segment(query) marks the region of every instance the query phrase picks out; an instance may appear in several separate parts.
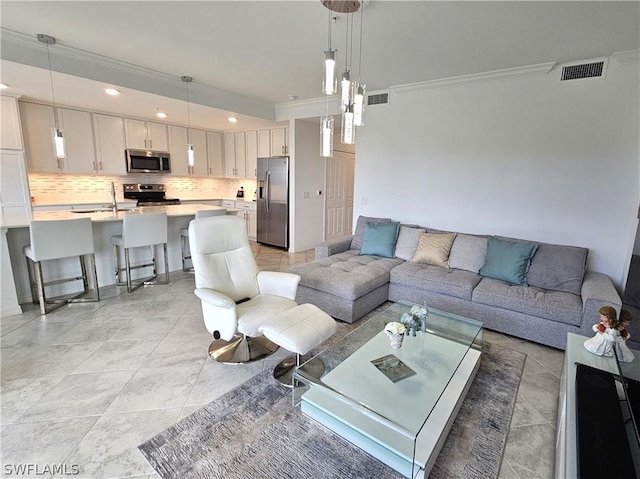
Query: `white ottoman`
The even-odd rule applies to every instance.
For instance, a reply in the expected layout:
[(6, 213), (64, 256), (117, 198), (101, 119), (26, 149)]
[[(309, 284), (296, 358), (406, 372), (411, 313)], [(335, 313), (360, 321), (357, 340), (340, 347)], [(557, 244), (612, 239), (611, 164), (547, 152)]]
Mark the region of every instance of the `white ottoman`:
[[(301, 357), (333, 335), (337, 328), (337, 323), (333, 318), (312, 304), (302, 304), (281, 314), (276, 321), (261, 327), (260, 332), (266, 337), (273, 342), (297, 355), (285, 359), (278, 364), (274, 371), (274, 377), (282, 383), (288, 386), (293, 386), (292, 377), (294, 369), (309, 358)], [(320, 377), (324, 371), (324, 366), (320, 360), (313, 360), (320, 364), (314, 364), (313, 374)]]

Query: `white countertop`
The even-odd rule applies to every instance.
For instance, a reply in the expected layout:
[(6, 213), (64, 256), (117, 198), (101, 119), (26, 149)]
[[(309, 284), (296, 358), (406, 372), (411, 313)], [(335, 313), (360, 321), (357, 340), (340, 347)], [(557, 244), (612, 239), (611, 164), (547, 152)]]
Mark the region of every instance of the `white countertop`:
[[(83, 218), (89, 218), (94, 222), (106, 222), (121, 221), (124, 215), (141, 214), (166, 213), (168, 217), (195, 216), (196, 211), (201, 210), (225, 210), (229, 213), (234, 214), (239, 210), (202, 204), (181, 204), (179, 205), (150, 206), (134, 208), (128, 211), (119, 211), (115, 216), (112, 211), (107, 211), (87, 213), (74, 212), (70, 210), (44, 211), (37, 211), (33, 213), (33, 219), (38, 221), (45, 220), (59, 220)], [(29, 226), (29, 222), (3, 225), (2, 226), (8, 228), (16, 228)]]

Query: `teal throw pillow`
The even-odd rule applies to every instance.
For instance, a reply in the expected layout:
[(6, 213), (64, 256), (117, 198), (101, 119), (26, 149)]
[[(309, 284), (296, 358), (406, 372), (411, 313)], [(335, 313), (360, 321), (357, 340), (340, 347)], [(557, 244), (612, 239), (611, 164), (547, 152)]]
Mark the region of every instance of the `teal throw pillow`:
[(394, 257), (396, 244), (399, 230), (400, 222), (395, 222), (386, 223), (366, 222), (362, 248), (359, 255), (373, 255), (392, 258)]
[(529, 269), (531, 259), (540, 245), (530, 242), (512, 243), (490, 238), (487, 244), (487, 253), (485, 262), (480, 271), (480, 276), (501, 280), (516, 285), (527, 285), (527, 273)]

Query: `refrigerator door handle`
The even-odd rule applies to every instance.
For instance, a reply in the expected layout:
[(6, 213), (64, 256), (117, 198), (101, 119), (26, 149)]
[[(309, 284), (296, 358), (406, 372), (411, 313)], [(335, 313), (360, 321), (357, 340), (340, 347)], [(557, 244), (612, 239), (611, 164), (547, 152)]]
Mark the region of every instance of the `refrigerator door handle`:
[(271, 192), (270, 177), (270, 172), (271, 171), (267, 170), (266, 175), (266, 211), (267, 215), (269, 213), (270, 201), (271, 197), (270, 192)]

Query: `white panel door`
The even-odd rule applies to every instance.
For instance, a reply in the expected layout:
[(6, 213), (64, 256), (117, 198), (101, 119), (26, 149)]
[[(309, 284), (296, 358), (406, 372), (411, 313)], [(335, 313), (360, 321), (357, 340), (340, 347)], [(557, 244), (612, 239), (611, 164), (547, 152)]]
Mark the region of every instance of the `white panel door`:
[(169, 152), (167, 125), (160, 123), (151, 122), (147, 122), (146, 125), (149, 148), (155, 151), (165, 152)]
[(28, 181), (23, 154), (21, 151), (9, 150), (0, 150), (0, 207), (2, 214), (2, 224), (6, 225), (19, 224), (27, 224), (32, 218), (32, 213)]
[(57, 108), (58, 119), (58, 123), (64, 134), (67, 158), (64, 159), (64, 172), (83, 174), (92, 174), (98, 172), (98, 166), (96, 161), (94, 143), (94, 137), (91, 118), (91, 114), (85, 111)]
[(339, 152), (335, 152), (335, 156), (326, 159), (325, 176), (325, 240), (347, 236), (351, 234), (353, 211), (353, 183), (354, 159), (353, 154)]
[(191, 175), (196, 176), (201, 176), (203, 177), (208, 175), (207, 141), (205, 130), (189, 129), (189, 140), (194, 147), (194, 165), (191, 171)]
[(241, 178), (246, 177), (246, 145), (245, 132), (234, 132), (235, 142), (235, 150), (236, 176)]
[(28, 170), (35, 172), (53, 172), (57, 173), (62, 171), (62, 164), (55, 157), (51, 130), (55, 125), (53, 108), (50, 106), (30, 103), (20, 102), (20, 111), (24, 141)]
[(188, 176), (190, 173), (188, 165), (187, 149), (188, 139), (187, 129), (185, 127), (169, 125), (168, 129), (169, 139), (169, 146), (171, 171), (171, 175), (176, 176)]
[(224, 152), (225, 176), (230, 177), (236, 177), (236, 164), (235, 133), (224, 133)]

